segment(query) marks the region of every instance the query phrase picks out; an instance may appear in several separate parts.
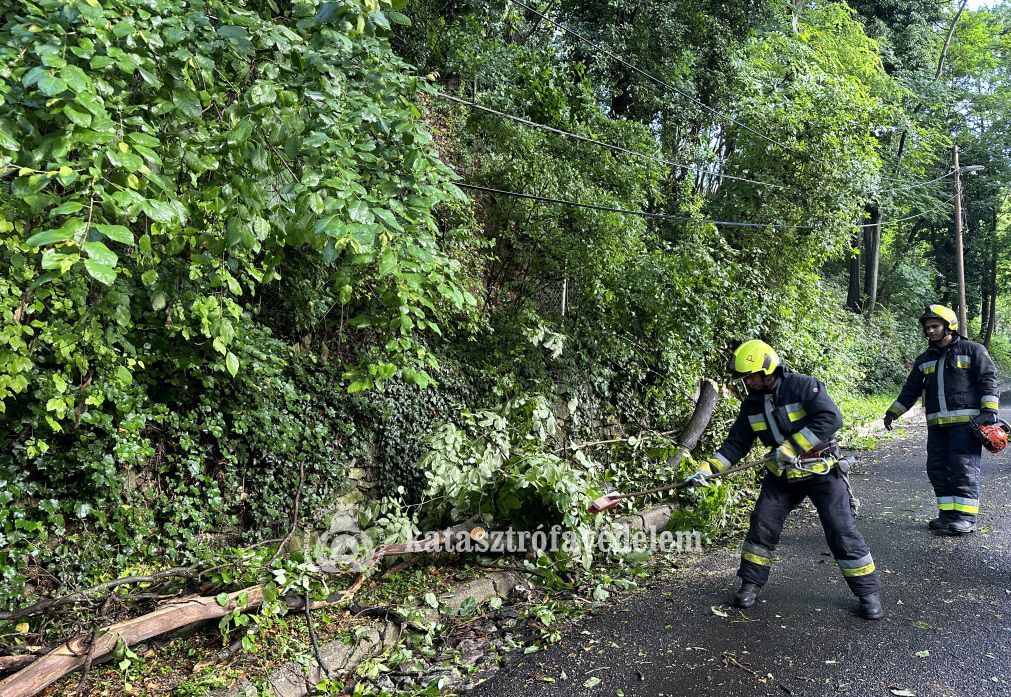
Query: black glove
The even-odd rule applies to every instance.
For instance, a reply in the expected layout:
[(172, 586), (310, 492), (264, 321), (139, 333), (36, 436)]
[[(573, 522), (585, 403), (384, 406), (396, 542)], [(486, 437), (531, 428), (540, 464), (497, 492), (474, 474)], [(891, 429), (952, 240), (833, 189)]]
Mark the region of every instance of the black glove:
[(892, 431), (892, 423), (895, 419), (894, 415), (890, 413), (886, 413), (883, 419), (884, 423), (884, 426), (887, 431)]
[(993, 425), (998, 423), (998, 417), (996, 413), (990, 412), (983, 412), (976, 420), (979, 425)]

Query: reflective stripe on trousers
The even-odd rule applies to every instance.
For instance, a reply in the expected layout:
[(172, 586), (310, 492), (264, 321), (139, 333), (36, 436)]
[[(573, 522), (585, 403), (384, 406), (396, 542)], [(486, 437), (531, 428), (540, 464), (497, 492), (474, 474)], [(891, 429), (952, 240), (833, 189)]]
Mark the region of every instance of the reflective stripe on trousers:
[(829, 546), (852, 592), (859, 596), (877, 592), (880, 586), (879, 578), (869, 548), (857, 527), (850, 505), (850, 496), (844, 478), (835, 470), (827, 474), (797, 481), (787, 481), (770, 473), (764, 477), (759, 498), (751, 515), (751, 523), (743, 546), (738, 576), (744, 581), (764, 585), (768, 580), (774, 557), (786, 517), (806, 498), (810, 498), (816, 507)]
[(981, 444), (972, 433), (971, 426), (964, 424), (929, 428), (927, 442), (927, 474), (938, 501), (939, 517), (951, 520), (961, 519), (975, 521), (979, 508), (979, 487)]

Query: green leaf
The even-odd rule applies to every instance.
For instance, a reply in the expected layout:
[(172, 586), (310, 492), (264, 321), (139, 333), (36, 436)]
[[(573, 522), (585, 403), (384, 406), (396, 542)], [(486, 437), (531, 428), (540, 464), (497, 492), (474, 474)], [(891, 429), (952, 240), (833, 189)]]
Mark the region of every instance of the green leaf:
[(133, 377), (129, 370), (128, 370), (123, 366), (118, 366), (116, 370), (116, 375), (119, 380), (124, 384), (128, 385), (133, 382)]
[(79, 109), (72, 103), (68, 103), (64, 107), (63, 111), (70, 121), (83, 128), (86, 128), (90, 126), (92, 122), (92, 118), (91, 114)]
[(99, 224), (92, 226), (99, 232), (109, 239), (122, 244), (132, 246), (134, 243), (134, 234), (126, 227), (121, 225)]
[(111, 285), (115, 281), (117, 274), (113, 267), (99, 263), (92, 259), (86, 259), (84, 262), (85, 267), (89, 274), (96, 280), (105, 285)]
[(220, 25), (216, 31), (219, 36), (225, 39), (229, 39), (248, 40), (249, 35), (247, 30), (245, 27), (232, 25)]
[(0, 147), (12, 151), (17, 152), (20, 148), (18, 141), (8, 132), (0, 127)]
[(114, 166), (123, 168), (130, 172), (136, 172), (144, 165), (143, 160), (140, 156), (132, 152), (125, 152), (117, 149), (107, 151), (106, 154), (109, 160)]
[(587, 688), (591, 688), (597, 685), (601, 682), (601, 678), (593, 676), (584, 681), (583, 686)]
[(62, 215), (67, 215), (75, 213), (83, 209), (83, 204), (78, 201), (68, 201), (49, 211), (49, 216), (54, 217)]
[(38, 81), (38, 86), (41, 92), (47, 96), (56, 96), (67, 89), (67, 82), (46, 72)]
[(118, 255), (107, 247), (104, 243), (97, 241), (86, 242), (81, 246), (87, 254), (89, 258), (104, 266), (115, 267), (118, 262)]
[(244, 142), (250, 135), (252, 128), (251, 122), (247, 119), (243, 119), (227, 134), (227, 141), (230, 146)]
[(178, 88), (172, 89), (172, 102), (180, 112), (189, 117), (195, 119), (199, 119), (202, 114), (202, 108), (198, 95), (188, 89)]
[(389, 227), (394, 230), (402, 232), (404, 230), (403, 226), (399, 223), (391, 212), (382, 208), (375, 208), (372, 212)]
[(78, 93), (88, 90), (90, 82), (85, 72), (79, 67), (75, 65), (68, 65), (60, 70), (60, 76), (71, 90)]
[(161, 142), (158, 138), (142, 132), (132, 132), (127, 135), (127, 139), (134, 143), (151, 148), (156, 148), (161, 146)]
[(389, 275), (395, 271), (397, 267), (397, 260), (395, 255), (391, 251), (387, 250), (383, 254), (380, 261), (378, 269), (380, 275), (384, 276)]
[(155, 283), (158, 277), (158, 272), (152, 269), (142, 273), (141, 278), (142, 283), (146, 286), (149, 287)]
[(70, 240), (74, 234), (71, 231), (64, 228), (49, 230), (34, 234), (27, 239), (26, 245), (30, 247), (39, 247), (55, 243)]
[(218, 594), (215, 598), (217, 604), (222, 607), (226, 607), (229, 603), (229, 597), (230, 599), (229, 593), (223, 592)]
[(361, 200), (357, 200), (349, 207), (349, 214), (352, 220), (359, 223), (368, 223), (371, 219), (369, 206)]
[(176, 222), (177, 218), (176, 210), (169, 204), (155, 199), (146, 199), (141, 206), (142, 210), (154, 221), (162, 223), (169, 223)]
[(51, 270), (59, 269), (61, 273), (64, 273), (80, 260), (80, 254), (60, 254), (54, 248), (50, 248), (44, 251), (41, 263), (42, 269)]
[(226, 357), (226, 367), (229, 373), (233, 377), (235, 377), (238, 371), (239, 367), (239, 361), (237, 357), (233, 353), (229, 352)]

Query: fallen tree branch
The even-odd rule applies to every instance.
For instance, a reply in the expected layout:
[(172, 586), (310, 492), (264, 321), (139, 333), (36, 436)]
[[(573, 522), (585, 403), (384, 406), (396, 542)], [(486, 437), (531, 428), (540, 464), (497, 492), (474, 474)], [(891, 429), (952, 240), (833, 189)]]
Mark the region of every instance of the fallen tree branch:
[(74, 592), (58, 598), (42, 600), (28, 606), (11, 611), (0, 611), (0, 621), (14, 622), (21, 619), (53, 610), (73, 602), (86, 599), (92, 595), (124, 585), (143, 583), (151, 583), (170, 578), (196, 579), (204, 572), (196, 570), (208, 560), (204, 560), (196, 564), (186, 567), (178, 567), (155, 573), (150, 575), (123, 577), (99, 584), (89, 589)]
[(0, 693), (5, 697), (32, 697), (63, 677), (84, 665), (89, 657), (96, 660), (112, 652), (119, 637), (127, 647), (136, 644), (197, 622), (221, 618), (233, 610), (241, 595), (247, 594), (246, 608), (255, 608), (263, 602), (262, 587), (254, 586), (228, 594), (228, 600), (223, 607), (212, 597), (196, 597), (172, 602), (146, 615), (109, 626), (85, 652), (89, 635), (79, 635), (0, 682)]
[[(216, 597), (200, 596), (174, 600), (145, 615), (111, 625), (91, 634), (80, 635), (25, 666), (18, 672), (0, 681), (0, 694), (4, 697), (31, 697), (75, 670), (112, 652), (120, 639), (128, 647), (198, 622), (220, 618), (234, 610), (241, 595), (246, 597), (245, 609), (257, 608), (263, 601), (263, 587), (257, 585), (230, 593), (224, 606), (218, 603)], [(392, 544), (379, 548), (362, 568), (359, 578), (348, 588), (322, 601), (311, 601), (306, 611), (342, 605), (351, 601), (384, 556), (434, 551), (443, 545), (448, 536), (467, 529), (474, 521), (469, 521), (416, 542)], [(182, 574), (178, 568), (146, 577), (132, 577), (109, 582), (95, 587), (91, 592), (145, 579), (156, 579)], [(47, 609), (67, 602), (78, 593), (48, 602)], [(285, 599), (290, 610), (304, 603), (306, 598)], [(44, 604), (38, 603), (18, 612), (24, 612)]]
[(311, 615), (310, 604), (308, 593), (303, 595), (304, 601), (304, 614), (306, 621), (310, 639), (315, 658), (318, 665), (328, 680), (332, 678), (331, 670), (321, 654)]
[(18, 655), (14, 656), (0, 656), (0, 674), (4, 674), (18, 670), (36, 661), (40, 657), (33, 655)]

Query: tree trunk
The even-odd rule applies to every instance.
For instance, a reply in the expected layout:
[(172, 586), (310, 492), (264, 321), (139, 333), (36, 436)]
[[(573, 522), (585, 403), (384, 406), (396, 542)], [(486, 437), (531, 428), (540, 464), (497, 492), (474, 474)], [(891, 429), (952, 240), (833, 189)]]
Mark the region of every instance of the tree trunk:
[(983, 318), (986, 322), (986, 330), (982, 337), (982, 342), (985, 347), (989, 349), (991, 338), (995, 330), (996, 318), (997, 288), (997, 274), (998, 252), (996, 244), (991, 251), (988, 270), (989, 282), (987, 292), (989, 298), (988, 305), (988, 314)]
[(668, 459), (668, 464), (676, 468), (685, 454), (695, 447), (708, 425), (716, 406), (718, 399), (718, 393), (715, 383), (710, 380), (701, 380), (699, 394), (691, 419), (685, 429), (677, 440), (679, 447), (675, 454)]
[(861, 313), (860, 272), (861, 270), (860, 255), (859, 251), (862, 243), (862, 234), (856, 233), (853, 237), (851, 245), (853, 249), (848, 261), (848, 275), (849, 279), (846, 303), (845, 308), (855, 313)]
[(90, 655), (96, 660), (112, 652), (121, 638), (127, 647), (199, 621), (220, 618), (232, 611), (240, 595), (245, 594), (247, 598), (246, 608), (254, 608), (262, 603), (262, 587), (257, 586), (228, 594), (228, 600), (223, 606), (213, 597), (189, 598), (170, 603), (147, 615), (111, 625), (96, 639), (94, 648), (90, 645), (91, 634), (80, 635), (40, 658), (25, 668), (0, 682), (0, 693), (6, 697), (31, 697), (84, 664)]
[(989, 331), (989, 306), (991, 294), (990, 291), (990, 254), (986, 251), (986, 260), (980, 280), (981, 301), (980, 314), (980, 336), (985, 337)]
[(865, 284), (866, 302), (864, 309), (865, 317), (869, 320), (873, 315), (877, 300), (878, 271), (880, 251), (880, 207), (876, 204), (867, 206), (868, 220), (867, 225), (864, 229)]

